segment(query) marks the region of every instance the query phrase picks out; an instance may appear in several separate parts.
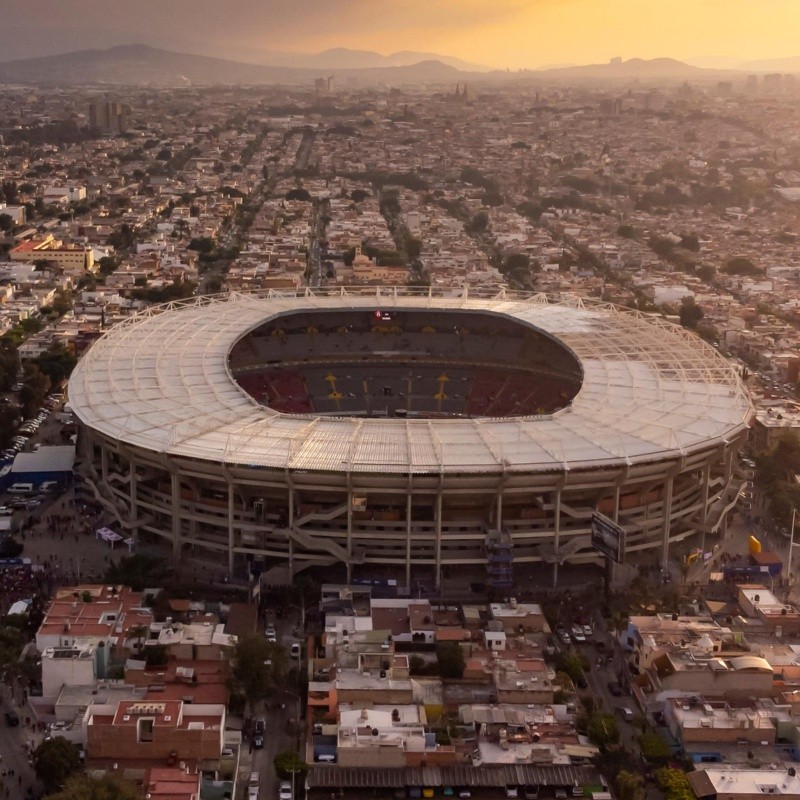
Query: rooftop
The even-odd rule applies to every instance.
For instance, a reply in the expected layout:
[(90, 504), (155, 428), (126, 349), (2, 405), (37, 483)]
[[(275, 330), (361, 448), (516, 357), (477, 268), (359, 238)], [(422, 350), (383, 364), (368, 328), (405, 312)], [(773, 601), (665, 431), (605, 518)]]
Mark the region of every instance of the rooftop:
[[(253, 466), (343, 472), (483, 472), (489, 470), (522, 471), (629, 464), (685, 454), (730, 438), (746, 428), (753, 412), (750, 400), (733, 366), (695, 336), (663, 320), (577, 300), (551, 303), (543, 296), (456, 297), (380, 287), (363, 294), (242, 295), (234, 292), (223, 298), (200, 298), (181, 307), (157, 307), (121, 323), (97, 342), (74, 370), (69, 387), (69, 401), (77, 416), (90, 427), (129, 444), (162, 453)], [(570, 406), (550, 415), (517, 418), (369, 419), (281, 413), (259, 404), (232, 380), (227, 361), (231, 348), (244, 334), (278, 315), (304, 309), (373, 309), (377, 304), (386, 309), (481, 311), (525, 323), (564, 343), (580, 360), (585, 380)]]

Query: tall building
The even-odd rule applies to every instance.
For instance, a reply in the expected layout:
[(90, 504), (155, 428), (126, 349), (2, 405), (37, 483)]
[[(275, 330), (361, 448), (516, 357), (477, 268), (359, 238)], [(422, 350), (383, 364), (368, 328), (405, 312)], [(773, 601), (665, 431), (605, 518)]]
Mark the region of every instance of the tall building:
[(111, 133), (124, 133), (127, 129), (129, 107), (106, 95), (92, 100), (89, 105), (89, 126), (93, 130)]

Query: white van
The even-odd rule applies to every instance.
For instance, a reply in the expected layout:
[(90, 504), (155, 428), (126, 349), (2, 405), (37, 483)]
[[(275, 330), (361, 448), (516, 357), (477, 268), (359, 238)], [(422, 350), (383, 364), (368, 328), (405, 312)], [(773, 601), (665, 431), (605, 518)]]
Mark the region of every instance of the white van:
[(7, 489), (8, 493), (15, 494), (30, 494), (34, 491), (34, 487), (32, 483), (14, 483)]

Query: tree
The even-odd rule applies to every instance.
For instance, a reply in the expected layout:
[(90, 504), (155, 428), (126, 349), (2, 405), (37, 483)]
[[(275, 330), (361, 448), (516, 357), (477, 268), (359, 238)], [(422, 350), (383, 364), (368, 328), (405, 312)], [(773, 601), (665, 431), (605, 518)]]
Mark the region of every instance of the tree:
[(526, 285), (530, 284), (531, 274), (531, 269), (530, 258), (527, 254), (519, 253), (512, 253), (506, 257), (501, 267), (501, 272), (508, 278), (519, 284)]
[(0, 231), (7, 232), (11, 230), (14, 224), (13, 219), (9, 214), (4, 213), (0, 213)]
[(20, 363), (17, 348), (11, 343), (4, 340), (0, 340), (0, 390), (5, 391), (9, 391), (16, 382)]
[(272, 696), (284, 683), (287, 671), (287, 661), (285, 649), (276, 643), (268, 642), (262, 635), (254, 635), (238, 641), (235, 652), (232, 674), (233, 689), (240, 689), (251, 706)]
[(466, 225), (465, 228), (468, 233), (481, 234), (487, 230), (489, 223), (489, 217), (486, 211), (478, 211)]
[(284, 751), (279, 753), (274, 757), (273, 762), (276, 774), (282, 779), (291, 779), (293, 774), (297, 777), (305, 774), (308, 770), (308, 766), (301, 758), (299, 754), (293, 751)]
[(653, 764), (658, 764), (662, 765), (666, 763), (672, 755), (672, 751), (665, 741), (656, 733), (652, 731), (646, 731), (640, 738), (640, 745), (642, 757)]
[(67, 779), (80, 770), (81, 766), (78, 747), (63, 737), (55, 737), (43, 741), (36, 749), (33, 754), (34, 769), (37, 776), (43, 783), (46, 789), (50, 791), (62, 787)]
[(149, 586), (156, 585), (165, 578), (168, 572), (168, 568), (161, 560), (145, 554), (137, 553), (128, 556), (124, 556), (118, 562), (110, 564), (105, 575), (105, 583), (129, 586), (135, 591), (140, 591)]
[(614, 786), (618, 800), (645, 800), (646, 794), (644, 782), (642, 775), (622, 769), (618, 773), (614, 781)]
[(620, 735), (619, 729), (616, 720), (613, 715), (595, 710), (589, 717), (587, 727), (587, 735), (591, 741), (601, 747), (605, 747), (609, 744), (615, 744), (619, 741)]
[(188, 246), (188, 249), (205, 254), (211, 253), (215, 247), (215, 243), (213, 239), (209, 237), (202, 237), (198, 238), (192, 238)]
[(716, 269), (711, 265), (704, 264), (698, 267), (696, 271), (697, 276), (702, 280), (708, 282), (712, 282), (716, 275)]
[(105, 256), (99, 259), (99, 270), (102, 275), (110, 275), (118, 268), (120, 261), (118, 258), (110, 256)]
[(442, 642), (437, 644), (436, 649), (437, 662), (440, 676), (446, 679), (462, 679), (465, 668), (465, 661), (463, 651), (458, 642)]
[(694, 800), (695, 796), (688, 779), (685, 773), (680, 770), (666, 767), (656, 770), (655, 775), (658, 785), (666, 795), (667, 800)]
[(695, 234), (685, 234), (681, 236), (680, 246), (692, 252), (699, 252), (700, 248), (700, 244), (698, 236)]
[(98, 778), (83, 774), (71, 776), (66, 782), (61, 790), (48, 796), (47, 800), (141, 800), (141, 793), (135, 785), (113, 776), (108, 775)]
[(763, 270), (755, 265), (750, 259), (743, 257), (735, 257), (728, 260), (723, 269), (727, 273), (731, 275), (750, 276), (758, 276), (763, 274)]
[(131, 639), (135, 639), (135, 643), (134, 647), (138, 655), (141, 655), (144, 640), (148, 635), (149, 631), (149, 627), (143, 624), (139, 624), (131, 627), (128, 631), (128, 635)]
[(704, 317), (704, 310), (696, 304), (693, 297), (685, 297), (682, 301), (680, 311), (680, 322), (683, 327), (690, 329), (695, 329), (700, 320)]
[(19, 666), (19, 661), (25, 642), (23, 634), (23, 630), (19, 628), (17, 624), (10, 624), (11, 616), (5, 618), (0, 626), (0, 670), (4, 673), (17, 670)]
[(618, 227), (617, 231), (617, 235), (623, 238), (631, 239), (635, 239), (637, 235), (636, 231), (634, 227), (628, 224), (623, 224)]
[(26, 418), (32, 416), (34, 411), (41, 406), (50, 388), (51, 384), (50, 378), (43, 373), (36, 364), (30, 363), (25, 366), (23, 381), (23, 387), (20, 391), (19, 397), (22, 408), (23, 414)]
[(53, 312), (60, 316), (65, 314), (72, 309), (73, 305), (71, 292), (69, 290), (60, 289), (56, 290), (54, 299), (52, 303)]
[(34, 362), (39, 369), (50, 381), (52, 386), (56, 386), (69, 377), (77, 362), (77, 357), (61, 344), (56, 343), (38, 357)]
[(294, 188), (286, 193), (285, 198), (288, 200), (295, 200), (307, 202), (310, 202), (312, 198), (308, 190), (301, 188)]

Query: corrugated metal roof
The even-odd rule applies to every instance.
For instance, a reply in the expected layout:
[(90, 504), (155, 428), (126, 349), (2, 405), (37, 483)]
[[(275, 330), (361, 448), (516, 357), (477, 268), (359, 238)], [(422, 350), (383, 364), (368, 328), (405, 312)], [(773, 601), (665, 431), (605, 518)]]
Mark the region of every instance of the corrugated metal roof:
[[(463, 473), (501, 470), (526, 472), (620, 465), (681, 454), (729, 439), (747, 426), (752, 412), (750, 401), (733, 367), (696, 336), (662, 320), (600, 304), (550, 303), (543, 296), (485, 298), (405, 295), (401, 290), (377, 289), (371, 294), (249, 296), (235, 293), (218, 299), (203, 298), (182, 307), (159, 307), (118, 325), (97, 342), (79, 363), (69, 383), (69, 400), (77, 416), (88, 426), (131, 445), (178, 456), (256, 466), (342, 472)], [(312, 308), (343, 310), (373, 309), (379, 303), (381, 308), (410, 310), (465, 309), (507, 316), (537, 328), (563, 342), (581, 361), (585, 380), (570, 406), (549, 416), (461, 419), (365, 419), (283, 414), (259, 405), (232, 380), (227, 363), (231, 348), (243, 335), (277, 315)]]
[(500, 787), (508, 785), (573, 786), (599, 785), (601, 781), (598, 771), (591, 766), (556, 765), (536, 766), (528, 764), (467, 766), (460, 765), (429, 767), (378, 768), (344, 767), (317, 764), (310, 766), (307, 776), (307, 785), (311, 788), (400, 788), (408, 786), (435, 787), (443, 786), (486, 787)]

